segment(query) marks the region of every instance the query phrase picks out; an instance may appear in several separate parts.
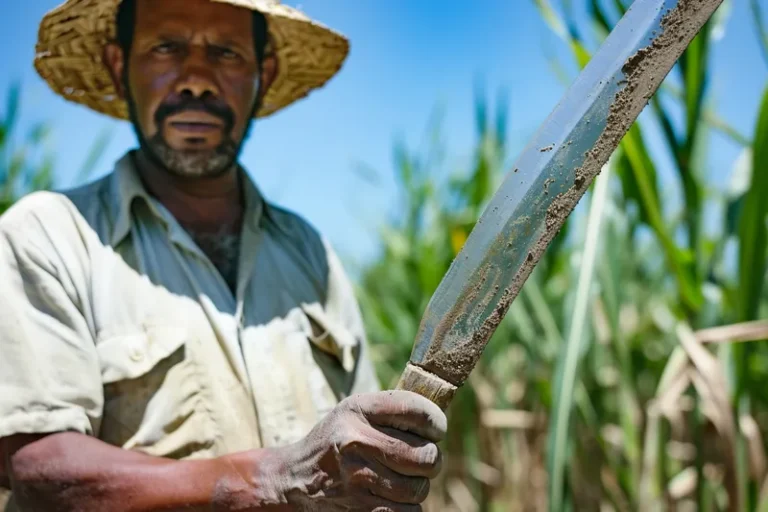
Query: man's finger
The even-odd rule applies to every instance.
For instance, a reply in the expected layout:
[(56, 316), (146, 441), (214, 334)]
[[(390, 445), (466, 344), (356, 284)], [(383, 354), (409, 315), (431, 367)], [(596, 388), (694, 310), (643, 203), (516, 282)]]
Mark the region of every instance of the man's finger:
[(442, 463), (442, 455), (436, 444), (414, 434), (389, 427), (381, 427), (362, 424), (360, 433), (363, 437), (363, 442), (351, 444), (351, 452), (365, 459), (377, 461), (391, 470), (402, 475), (416, 477), (434, 478), (439, 474)]
[(350, 398), (350, 404), (372, 424), (410, 432), (434, 442), (439, 442), (444, 438), (447, 428), (447, 419), (443, 411), (434, 403), (418, 394), (409, 391), (399, 390), (393, 390), (384, 392), (356, 395)]
[(430, 482), (428, 478), (402, 475), (386, 467), (378, 461), (357, 456), (346, 458), (343, 464), (344, 477), (348, 485), (365, 490), (376, 496), (402, 504), (420, 504), (427, 498), (430, 487)]

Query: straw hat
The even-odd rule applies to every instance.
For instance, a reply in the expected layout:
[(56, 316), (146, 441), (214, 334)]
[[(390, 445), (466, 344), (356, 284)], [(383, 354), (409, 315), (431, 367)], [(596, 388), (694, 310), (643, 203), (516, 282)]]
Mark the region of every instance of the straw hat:
[[(102, 60), (102, 52), (105, 44), (116, 37), (115, 17), (120, 0), (69, 0), (45, 15), (40, 25), (34, 63), (36, 70), (55, 92), (67, 99), (118, 119), (128, 119), (127, 104), (117, 96), (108, 71)], [(322, 86), (338, 72), (349, 51), (349, 43), (345, 37), (310, 19), (297, 9), (280, 4), (278, 0), (212, 0), (263, 12), (267, 20), (271, 46), (278, 59), (278, 73), (255, 117), (264, 117), (304, 97), (312, 90)]]

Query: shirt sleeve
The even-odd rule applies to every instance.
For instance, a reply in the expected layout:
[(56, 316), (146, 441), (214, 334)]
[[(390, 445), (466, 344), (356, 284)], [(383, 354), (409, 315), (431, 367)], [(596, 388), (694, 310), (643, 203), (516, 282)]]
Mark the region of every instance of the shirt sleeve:
[(91, 330), (85, 316), (87, 297), (81, 280), (83, 264), (73, 259), (85, 252), (59, 247), (63, 239), (72, 245), (79, 243), (71, 212), (65, 207), (51, 207), (54, 195), (36, 197), (15, 206), (0, 218), (0, 367), (0, 438), (15, 434), (73, 431), (91, 435), (97, 432), (103, 403), (100, 368)]
[(328, 290), (326, 302), (326, 310), (337, 318), (352, 334), (359, 341), (356, 370), (351, 388), (350, 394), (372, 392), (381, 390), (381, 386), (376, 374), (360, 308), (354, 293), (354, 289), (338, 257), (330, 244), (325, 241), (328, 264)]

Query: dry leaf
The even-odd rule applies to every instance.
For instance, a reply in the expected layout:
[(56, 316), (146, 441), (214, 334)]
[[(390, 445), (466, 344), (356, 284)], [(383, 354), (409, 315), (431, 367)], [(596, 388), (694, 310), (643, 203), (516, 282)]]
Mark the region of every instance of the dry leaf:
[(739, 342), (760, 341), (768, 339), (768, 321), (755, 321), (698, 330), (694, 333), (700, 343), (728, 343)]

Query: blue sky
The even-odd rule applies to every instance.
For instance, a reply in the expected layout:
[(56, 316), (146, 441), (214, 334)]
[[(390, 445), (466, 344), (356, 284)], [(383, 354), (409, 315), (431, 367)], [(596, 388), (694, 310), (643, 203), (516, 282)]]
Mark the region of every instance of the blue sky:
[[(300, 5), (305, 12), (350, 37), (352, 51), (341, 73), (323, 89), (283, 111), (256, 124), (241, 159), (266, 197), (303, 215), (333, 242), (350, 267), (372, 256), (376, 250), (376, 229), (396, 209), (395, 176), (391, 155), (395, 136), (417, 145), (433, 110), (443, 107), (443, 131), (449, 154), (460, 158), (470, 149), (474, 140), (473, 91), (476, 79), (482, 76), (489, 94), (504, 86), (510, 98), (511, 146), (517, 152), (557, 103), (565, 89), (546, 60), (550, 54), (565, 56), (565, 47), (543, 22), (532, 0), (414, 1), (399, 0), (350, 2), (336, 0), (303, 0)], [(22, 123), (27, 126), (38, 121), (50, 121), (56, 160), (56, 181), (61, 186), (71, 185), (91, 143), (104, 130), (112, 130), (111, 143), (95, 175), (108, 173), (113, 162), (136, 143), (131, 127), (57, 98), (37, 76), (31, 65), (38, 22), (45, 12), (60, 3), (55, 0), (37, 0), (26, 2), (3, 2), (0, 20), (0, 45), (6, 49), (0, 76), (0, 93), (4, 94), (12, 82), (22, 80)], [(751, 21), (748, 2), (736, 0), (723, 38), (713, 48), (714, 73), (710, 96), (720, 115), (743, 133), (751, 135), (759, 102), (768, 77)], [(716, 135), (711, 142), (707, 172), (724, 184), (739, 148)], [(374, 185), (360, 178), (354, 168), (362, 163), (377, 169), (381, 179)], [(573, 0), (575, 11), (581, 11), (584, 0)]]

